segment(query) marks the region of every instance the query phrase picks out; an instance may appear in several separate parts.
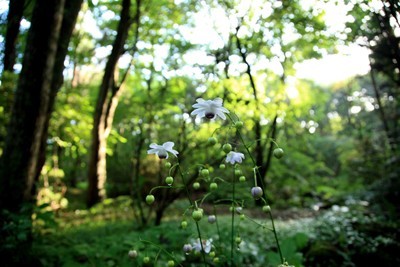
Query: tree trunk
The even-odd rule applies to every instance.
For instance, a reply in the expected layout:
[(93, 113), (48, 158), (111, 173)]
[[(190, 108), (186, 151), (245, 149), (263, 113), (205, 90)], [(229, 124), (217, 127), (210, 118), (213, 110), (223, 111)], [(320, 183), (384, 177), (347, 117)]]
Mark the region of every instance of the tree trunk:
[[(30, 222), (32, 206), (28, 204), (34, 200), (34, 187), (36, 171), (39, 165), (41, 141), (46, 131), (45, 126), (50, 114), (48, 109), (51, 96), (51, 88), (56, 55), (64, 8), (65, 0), (48, 1), (44, 0), (37, 0), (33, 12), (30, 29), (28, 34), (22, 69), (20, 74), (5, 145), (3, 154), (0, 160), (0, 210), (4, 211), (0, 215), (0, 231), (7, 224), (17, 224), (21, 221)], [(30, 243), (30, 239), (20, 240), (16, 238), (12, 248), (8, 251), (0, 249), (2, 259), (9, 261), (11, 265), (16, 264), (13, 260), (23, 260), (28, 253)], [(19, 233), (4, 232), (0, 233), (0, 243), (11, 239), (10, 235)], [(17, 221), (11, 216), (7, 217), (4, 209), (19, 216)], [(27, 236), (31, 233), (30, 226), (25, 228)], [(24, 213), (18, 214), (25, 207), (28, 206)], [(17, 251), (18, 257), (14, 255)], [(25, 260), (22, 262), (30, 262)]]
[(10, 0), (9, 4), (9, 8), (7, 18), (7, 30), (5, 38), (4, 52), (3, 65), (3, 71), (13, 72), (13, 67), (15, 63), (16, 55), (16, 45), (18, 37), (20, 24), (23, 15), (25, 0)]
[[(105, 71), (99, 91), (96, 107), (94, 115), (94, 120), (92, 134), (92, 143), (90, 153), (88, 176), (88, 186), (87, 205), (90, 207), (99, 202), (106, 197), (105, 185), (106, 179), (106, 158), (107, 138), (111, 130), (115, 110), (117, 106), (120, 92), (120, 86), (116, 86), (114, 75), (118, 61), (124, 50), (124, 45), (127, 38), (129, 29), (132, 23), (130, 15), (131, 0), (122, 0), (121, 18), (118, 26), (117, 35), (113, 45), (112, 51), (106, 64)], [(138, 11), (141, 8), (137, 6)]]
[[(65, 4), (63, 18), (60, 35), (58, 41), (57, 52), (53, 72), (53, 77), (51, 87), (48, 109), (48, 114), (51, 114), (54, 108), (55, 99), (57, 94), (63, 83), (63, 77), (64, 63), (66, 56), (68, 52), (68, 47), (77, 19), (83, 0), (68, 0)], [(48, 134), (48, 129), (49, 123), (51, 116), (47, 116), (44, 127), (44, 134), (42, 135), (40, 152), (39, 159), (39, 163), (37, 166), (35, 176), (35, 180), (38, 180), (42, 168), (45, 162), (46, 154), (46, 142)]]

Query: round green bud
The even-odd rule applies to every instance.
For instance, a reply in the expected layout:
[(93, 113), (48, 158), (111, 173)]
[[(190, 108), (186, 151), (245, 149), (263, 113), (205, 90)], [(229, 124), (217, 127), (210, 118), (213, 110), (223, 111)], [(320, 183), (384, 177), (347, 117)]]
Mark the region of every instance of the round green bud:
[(203, 214), (202, 210), (198, 209), (199, 210), (194, 210), (192, 213), (192, 218), (196, 221), (200, 221), (203, 216)]
[(171, 168), (172, 164), (170, 162), (166, 162), (165, 165), (166, 168)]
[(213, 260), (214, 263), (219, 263), (219, 258), (218, 257), (214, 257)]
[(225, 169), (226, 167), (226, 165), (224, 164), (220, 164), (219, 167), (221, 169)]
[(284, 153), (283, 149), (279, 148), (275, 148), (277, 149), (274, 149), (273, 154), (277, 159), (279, 159), (283, 157)]
[(205, 178), (207, 178), (209, 175), (209, 170), (204, 168), (204, 169), (201, 170), (201, 175)]
[(210, 184), (210, 189), (211, 191), (215, 191), (218, 187), (217, 183), (213, 182)]
[(194, 182), (193, 184), (193, 188), (196, 190), (200, 188), (200, 183), (198, 182)]
[(236, 169), (234, 170), (235, 176), (241, 176), (242, 175), (242, 171), (240, 169)]
[(245, 219), (245, 215), (244, 214), (240, 214), (240, 219), (243, 220)]
[(271, 209), (269, 205), (264, 205), (262, 208), (263, 212), (267, 213), (271, 211)]
[(165, 181), (167, 185), (171, 186), (173, 184), (174, 180), (174, 178), (170, 176), (169, 176), (165, 178)]
[(246, 181), (246, 177), (242, 175), (242, 176), (239, 177), (239, 181), (241, 182), (245, 182)]
[(236, 129), (241, 129), (243, 126), (243, 122), (241, 121), (236, 121), (235, 124)]
[(232, 149), (232, 146), (230, 144), (226, 143), (227, 144), (224, 144), (222, 148), (225, 153), (229, 153)]
[(209, 254), (211, 258), (214, 258), (216, 254), (215, 255), (215, 251), (211, 251)]
[(148, 194), (150, 195), (147, 195), (145, 200), (148, 205), (151, 205), (155, 200), (155, 199), (154, 195)]
[(213, 146), (217, 143), (217, 139), (214, 137), (209, 137), (207, 141), (207, 143), (209, 146)]
[(146, 256), (146, 257), (143, 258), (143, 263), (148, 264), (150, 262), (150, 258)]
[(238, 246), (242, 241), (241, 236), (240, 238), (239, 236), (235, 238), (235, 242)]
[(175, 266), (175, 262), (173, 260), (169, 260), (167, 263), (167, 266), (170, 267), (174, 267)]
[(186, 220), (183, 220), (181, 223), (181, 225), (182, 229), (186, 229), (188, 224)]

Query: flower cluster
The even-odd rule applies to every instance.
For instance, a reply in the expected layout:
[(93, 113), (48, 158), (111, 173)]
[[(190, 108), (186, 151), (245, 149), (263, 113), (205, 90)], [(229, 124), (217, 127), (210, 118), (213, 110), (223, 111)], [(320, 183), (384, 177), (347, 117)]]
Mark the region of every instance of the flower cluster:
[[(238, 214), (242, 220), (246, 218), (241, 202), (237, 201), (235, 195), (235, 179), (242, 183), (246, 182), (246, 177), (241, 168), (241, 165), (246, 158), (244, 154), (237, 151), (240, 146), (236, 143), (225, 142), (221, 147), (222, 152), (225, 153), (225, 160), (219, 164), (221, 170), (227, 168), (224, 163), (230, 163), (234, 172), (233, 179), (228, 182), (219, 177), (212, 177), (212, 170), (203, 165), (199, 168), (197, 180), (191, 181), (194, 191), (201, 188), (200, 182), (204, 181), (208, 183), (209, 193), (205, 195), (201, 201), (201, 205), (206, 197), (218, 190), (219, 186), (221, 180), (232, 185), (232, 197), (230, 207), (232, 214), (232, 243), (231, 256), (234, 254), (234, 245), (239, 246), (242, 242), (242, 238), (238, 235), (234, 236), (234, 215)], [(216, 255), (212, 238), (206, 239), (202, 238), (199, 226), (199, 223), (204, 216), (205, 211), (199, 206), (196, 201), (191, 200), (183, 172), (179, 172), (182, 178), (183, 185), (186, 189), (191, 206), (183, 213), (184, 218), (181, 223), (181, 229), (187, 229), (188, 225), (187, 216), (188, 211), (191, 211), (191, 217), (196, 225), (198, 238), (195, 242), (183, 244), (183, 252), (187, 255), (194, 253), (194, 255), (202, 255), (205, 264), (205, 254), (212, 259), (213, 263), (217, 263), (221, 260)], [(235, 129), (239, 132), (244, 126), (243, 122), (237, 119), (233, 119), (228, 110), (223, 105), (223, 101), (220, 97), (212, 100), (205, 100), (199, 97), (193, 105), (194, 110), (190, 114), (198, 119), (214, 120), (218, 118), (224, 120), (228, 117), (232, 122), (231, 127)], [(161, 160), (168, 159), (170, 154), (177, 158), (180, 152), (172, 148), (176, 145), (172, 141), (168, 141), (160, 145), (155, 143), (151, 143), (147, 153), (156, 155)], [(158, 188), (178, 188), (179, 182), (175, 182), (171, 172), (172, 168), (180, 168), (178, 163), (172, 166), (171, 162), (166, 162), (165, 167), (170, 170), (169, 174), (165, 179), (165, 185), (153, 188), (146, 197), (146, 203), (151, 206), (156, 200), (152, 191)], [(257, 168), (255, 165), (254, 170), (254, 186), (250, 189), (250, 195), (256, 200), (265, 202), (262, 211), (266, 213), (271, 213), (271, 208), (267, 204), (264, 198), (263, 188), (257, 185)], [(218, 222), (216, 214), (210, 214), (206, 217), (209, 224), (215, 224), (218, 228)], [(218, 139), (214, 135), (209, 137), (207, 141), (208, 146), (214, 146), (218, 144)], [(275, 158), (281, 158), (283, 155), (283, 149), (277, 148), (274, 152)], [(136, 250), (131, 250), (128, 257), (136, 258), (137, 254)], [(248, 153), (249, 149), (245, 144), (242, 137), (240, 137), (242, 144), (245, 148)], [(171, 259), (167, 265), (174, 266), (175, 262)], [(250, 154), (250, 159), (255, 163)]]

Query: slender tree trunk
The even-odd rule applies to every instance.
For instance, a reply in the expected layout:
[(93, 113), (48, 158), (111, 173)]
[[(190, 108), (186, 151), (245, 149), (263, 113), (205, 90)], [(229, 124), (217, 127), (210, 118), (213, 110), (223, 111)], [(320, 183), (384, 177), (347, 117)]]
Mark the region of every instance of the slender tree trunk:
[(7, 17), (7, 30), (5, 38), (4, 52), (3, 65), (3, 71), (13, 72), (13, 67), (15, 63), (16, 55), (16, 45), (18, 37), (20, 24), (23, 15), (25, 0), (10, 0), (9, 5), (9, 9)]
[[(88, 185), (87, 206), (92, 206), (106, 197), (105, 183), (106, 181), (106, 158), (107, 138), (111, 130), (115, 110), (117, 106), (120, 93), (120, 86), (116, 86), (116, 82), (114, 78), (114, 73), (116, 69), (118, 61), (124, 51), (124, 47), (132, 21), (130, 16), (131, 0), (122, 0), (121, 18), (118, 26), (117, 35), (113, 45), (112, 51), (107, 61), (104, 74), (100, 88), (94, 115), (94, 121), (92, 133), (92, 143), (90, 153), (88, 176)], [(141, 6), (137, 6), (138, 11)]]

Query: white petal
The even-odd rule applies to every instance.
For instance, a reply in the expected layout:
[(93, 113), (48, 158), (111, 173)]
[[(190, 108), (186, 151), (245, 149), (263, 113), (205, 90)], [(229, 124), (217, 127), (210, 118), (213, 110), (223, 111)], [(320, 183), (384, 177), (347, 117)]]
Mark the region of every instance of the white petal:
[(155, 148), (149, 150), (148, 149), (147, 154), (158, 154), (159, 149)]
[(202, 108), (198, 108), (200, 109), (196, 109), (191, 112), (192, 117), (194, 115), (196, 115), (203, 112), (204, 114), (204, 109)]
[(172, 142), (168, 141), (170, 142), (165, 142), (162, 146), (165, 150), (172, 149), (173, 145), (174, 147), (174, 142)]
[(219, 111), (217, 111), (216, 114), (218, 116), (223, 120), (227, 119), (226, 118), (226, 117), (223, 112)]
[(222, 106), (223, 100), (220, 98), (215, 98), (213, 101), (214, 103), (220, 106)]
[(158, 147), (160, 146), (155, 143), (151, 143), (149, 147), (152, 148), (160, 148)]

